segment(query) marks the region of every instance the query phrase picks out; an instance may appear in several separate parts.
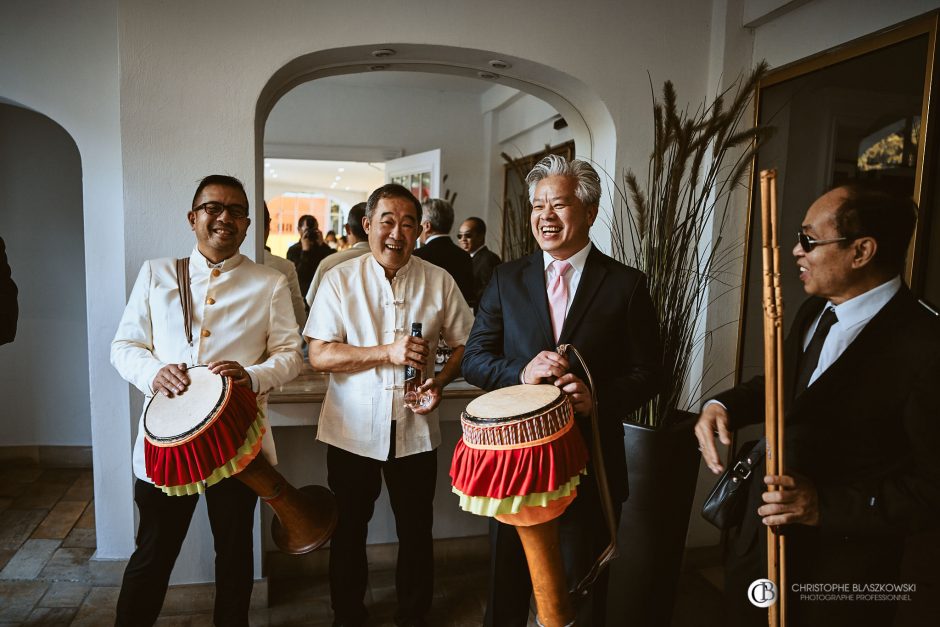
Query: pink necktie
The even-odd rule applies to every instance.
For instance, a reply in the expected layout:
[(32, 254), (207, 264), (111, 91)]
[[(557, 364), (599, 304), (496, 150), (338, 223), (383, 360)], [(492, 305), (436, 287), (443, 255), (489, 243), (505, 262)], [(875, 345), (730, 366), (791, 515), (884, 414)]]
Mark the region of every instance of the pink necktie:
[(564, 279), (564, 275), (571, 266), (569, 262), (554, 260), (550, 266), (551, 269), (548, 290), (548, 297), (550, 313), (555, 341), (559, 340), (565, 318), (568, 298), (568, 290), (567, 285)]

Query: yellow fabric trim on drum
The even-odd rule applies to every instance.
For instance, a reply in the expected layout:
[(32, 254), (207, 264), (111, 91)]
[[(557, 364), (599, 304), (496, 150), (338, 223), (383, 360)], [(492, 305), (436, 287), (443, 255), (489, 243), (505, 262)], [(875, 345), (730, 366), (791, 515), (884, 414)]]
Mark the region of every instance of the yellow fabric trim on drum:
[(558, 439), (568, 432), (575, 425), (575, 421), (572, 417), (562, 428), (548, 436), (540, 439), (527, 442), (522, 442), (511, 445), (479, 445), (473, 444), (464, 439), (464, 444), (469, 448), (480, 450), (510, 450), (526, 448), (531, 448), (539, 445), (548, 443)]
[(501, 499), (486, 497), (469, 496), (452, 486), (452, 491), (460, 497), (459, 507), (465, 511), (478, 515), (491, 517), (502, 514), (518, 513), (522, 507), (545, 506), (550, 502), (559, 498), (569, 496), (574, 489), (580, 484), (580, 473), (554, 491), (517, 496), (511, 496)]
[(255, 420), (248, 429), (245, 443), (239, 448), (235, 457), (224, 465), (214, 470), (206, 480), (178, 486), (157, 486), (165, 493), (171, 496), (181, 496), (205, 493), (206, 489), (222, 480), (235, 475), (246, 467), (245, 458), (250, 457), (249, 461), (261, 452), (261, 440), (265, 431), (264, 424), (264, 414), (259, 411)]

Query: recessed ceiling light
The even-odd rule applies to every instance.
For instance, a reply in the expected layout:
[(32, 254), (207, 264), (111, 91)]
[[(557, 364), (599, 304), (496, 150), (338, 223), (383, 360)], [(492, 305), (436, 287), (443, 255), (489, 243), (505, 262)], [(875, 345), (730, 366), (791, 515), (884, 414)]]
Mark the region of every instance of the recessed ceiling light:
[(350, 188), (348, 185), (346, 188), (345, 186), (345, 191), (349, 191), (350, 189)]
[(478, 74), (478, 78), (489, 80), (494, 80), (500, 77), (496, 74), (489, 72), (480, 71)]
[(342, 177), (341, 177), (337, 175), (336, 177), (335, 175), (335, 181), (337, 181), (341, 180)]
[(278, 178), (278, 176), (275, 172), (273, 175), (272, 173), (272, 178)]
[(393, 56), (397, 53), (394, 49), (386, 48), (381, 48), (372, 51), (371, 54), (374, 57), (379, 58), (383, 58)]
[(265, 167), (270, 167), (270, 163), (269, 161), (265, 161), (264, 164)]
[(332, 184), (331, 182), (330, 188), (332, 189), (336, 187), (336, 183), (334, 181)]
[(345, 168), (343, 167), (339, 167), (337, 171), (341, 173), (345, 171)]
[(511, 67), (511, 65), (507, 62), (499, 59), (495, 59), (488, 62), (491, 68), (503, 70)]

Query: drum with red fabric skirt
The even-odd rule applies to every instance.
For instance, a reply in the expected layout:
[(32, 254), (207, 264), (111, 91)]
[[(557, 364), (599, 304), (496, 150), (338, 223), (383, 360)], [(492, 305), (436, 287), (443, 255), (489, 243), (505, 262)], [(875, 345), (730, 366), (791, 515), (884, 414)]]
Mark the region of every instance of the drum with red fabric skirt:
[(532, 580), (540, 622), (550, 627), (571, 624), (573, 613), (565, 583), (558, 538), (557, 519), (576, 496), (580, 476), (585, 473), (589, 458), (588, 450), (574, 419), (573, 408), (567, 396), (555, 385), (514, 385), (490, 392), (472, 401), (461, 415), (463, 435), (456, 448), (450, 472), (454, 491), (460, 498), (460, 508), (475, 514), (492, 517), (516, 527), (524, 548)]
[(155, 395), (146, 407), (143, 424), (145, 435), (144, 449), (146, 473), (157, 487), (172, 496), (197, 494), (224, 479), (234, 477), (242, 481), (272, 507), (276, 515), (272, 528), (273, 538), (281, 550), (293, 554), (302, 554), (318, 548), (328, 540), (336, 524), (336, 509), (333, 494), (323, 486), (306, 486), (297, 491), (259, 454), (265, 429), (264, 414), (253, 391), (247, 387), (235, 384), (232, 378), (213, 374), (205, 365), (187, 368), (190, 384), (185, 391), (174, 396)]

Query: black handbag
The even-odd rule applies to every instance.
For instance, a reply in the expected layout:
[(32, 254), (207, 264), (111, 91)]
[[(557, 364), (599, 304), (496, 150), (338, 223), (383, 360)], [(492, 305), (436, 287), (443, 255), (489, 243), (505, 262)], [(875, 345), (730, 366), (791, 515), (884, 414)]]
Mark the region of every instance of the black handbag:
[(720, 529), (726, 529), (740, 524), (743, 518), (749, 482), (752, 475), (761, 463), (765, 453), (765, 438), (747, 442), (742, 446), (735, 462), (727, 468), (707, 498), (703, 507), (702, 516), (708, 521)]

